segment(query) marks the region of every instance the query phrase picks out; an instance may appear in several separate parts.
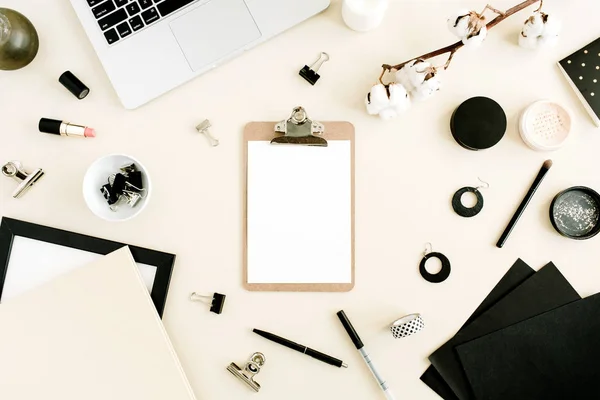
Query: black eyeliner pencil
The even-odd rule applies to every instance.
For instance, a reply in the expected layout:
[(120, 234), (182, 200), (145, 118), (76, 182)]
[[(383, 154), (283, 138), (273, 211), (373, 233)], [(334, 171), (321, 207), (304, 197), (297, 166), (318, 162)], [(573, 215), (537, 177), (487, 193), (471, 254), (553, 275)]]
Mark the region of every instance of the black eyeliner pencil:
[(509, 236), (516, 225), (518, 221), (521, 216), (540, 185), (549, 169), (552, 167), (552, 160), (546, 160), (543, 164), (541, 168), (532, 185), (519, 206), (516, 211), (505, 230), (498, 241), (496, 245), (498, 248), (502, 248), (506, 242)]
[(310, 348), (302, 345), (265, 331), (254, 329), (253, 332), (267, 339), (289, 348), (305, 354), (328, 364), (338, 367), (342, 367), (347, 368), (348, 366), (340, 360)]

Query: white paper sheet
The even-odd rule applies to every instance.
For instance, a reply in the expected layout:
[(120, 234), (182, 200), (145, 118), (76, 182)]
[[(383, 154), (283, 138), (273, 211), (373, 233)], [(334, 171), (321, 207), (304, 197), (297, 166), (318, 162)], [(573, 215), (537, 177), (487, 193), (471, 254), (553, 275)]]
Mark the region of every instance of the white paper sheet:
[[(98, 254), (18, 236), (14, 238), (4, 285), (0, 301), (8, 300), (20, 294), (37, 287), (59, 276), (103, 257), (102, 255)], [(151, 293), (156, 273), (156, 267), (144, 264), (137, 263), (146, 287)]]
[(271, 145), (268, 141), (248, 141), (247, 192), (247, 257), (248, 283), (352, 283), (352, 227), (351, 142), (347, 140), (329, 141), (329, 147)]

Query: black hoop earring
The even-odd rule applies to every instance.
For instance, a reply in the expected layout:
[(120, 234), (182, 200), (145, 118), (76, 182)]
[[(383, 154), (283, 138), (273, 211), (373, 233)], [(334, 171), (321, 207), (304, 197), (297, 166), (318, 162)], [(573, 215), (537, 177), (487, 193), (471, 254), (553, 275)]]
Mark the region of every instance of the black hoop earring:
[[(471, 187), (464, 187), (458, 190), (454, 195), (452, 199), (452, 206), (455, 212), (459, 215), (466, 218), (472, 217), (480, 213), (483, 208), (484, 204), (484, 200), (479, 190), (481, 188), (489, 188), (489, 184), (479, 179), (482, 182), (487, 186)], [(470, 208), (466, 207), (462, 204), (462, 195), (469, 192), (472, 193), (477, 197), (477, 202), (474, 206)]]
[[(437, 252), (428, 252), (426, 250), (423, 258), (420, 263), (419, 270), (423, 278), (429, 282), (434, 283), (440, 283), (446, 280), (450, 275), (451, 271), (451, 267), (449, 259), (441, 253)], [(435, 258), (439, 259), (442, 265), (440, 272), (436, 274), (432, 274), (427, 271), (425, 266), (428, 259)]]

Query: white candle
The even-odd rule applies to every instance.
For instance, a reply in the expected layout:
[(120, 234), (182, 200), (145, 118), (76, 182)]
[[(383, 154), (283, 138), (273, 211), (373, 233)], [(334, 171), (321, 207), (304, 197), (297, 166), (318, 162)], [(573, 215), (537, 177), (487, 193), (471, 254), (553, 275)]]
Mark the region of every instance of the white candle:
[(342, 16), (344, 21), (348, 27), (356, 31), (365, 32), (376, 28), (381, 24), (388, 6), (388, 0), (343, 0), (342, 11)]

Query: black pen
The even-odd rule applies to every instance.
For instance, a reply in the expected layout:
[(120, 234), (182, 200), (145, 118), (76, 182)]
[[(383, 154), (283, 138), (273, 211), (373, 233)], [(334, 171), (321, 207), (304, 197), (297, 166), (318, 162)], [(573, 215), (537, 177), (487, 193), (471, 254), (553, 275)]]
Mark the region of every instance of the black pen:
[(316, 359), (326, 363), (334, 366), (339, 367), (347, 368), (348, 366), (340, 360), (305, 346), (299, 344), (265, 331), (254, 329), (253, 332), (267, 339), (297, 351), (303, 353)]

